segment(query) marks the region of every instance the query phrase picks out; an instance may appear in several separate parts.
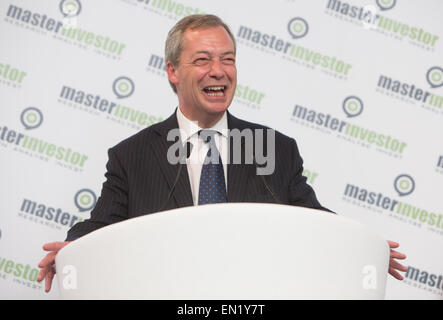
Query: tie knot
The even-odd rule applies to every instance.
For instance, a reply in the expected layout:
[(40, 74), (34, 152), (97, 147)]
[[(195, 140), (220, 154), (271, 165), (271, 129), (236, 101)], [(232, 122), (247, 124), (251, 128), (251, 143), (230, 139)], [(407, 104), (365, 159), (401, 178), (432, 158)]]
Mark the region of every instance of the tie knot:
[(200, 130), (198, 133), (206, 143), (210, 143), (214, 142), (214, 137), (217, 132), (216, 130)]

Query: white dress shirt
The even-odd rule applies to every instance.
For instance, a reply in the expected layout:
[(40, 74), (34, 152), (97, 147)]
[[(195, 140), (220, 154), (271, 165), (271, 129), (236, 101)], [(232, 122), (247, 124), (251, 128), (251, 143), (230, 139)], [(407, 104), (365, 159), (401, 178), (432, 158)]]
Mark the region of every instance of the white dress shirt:
[(224, 171), (225, 183), (227, 189), (227, 177), (228, 135), (227, 116), (226, 111), (220, 120), (211, 128), (203, 128), (199, 127), (197, 121), (192, 121), (186, 118), (178, 106), (176, 114), (182, 141), (184, 145), (187, 141), (193, 145), (190, 156), (186, 160), (187, 167), (193, 199), (194, 205), (198, 205), (199, 186), (202, 167), (209, 148), (209, 143), (204, 142), (202, 138), (198, 136), (198, 131), (203, 130), (213, 130), (217, 132), (214, 136), (215, 143), (221, 157)]

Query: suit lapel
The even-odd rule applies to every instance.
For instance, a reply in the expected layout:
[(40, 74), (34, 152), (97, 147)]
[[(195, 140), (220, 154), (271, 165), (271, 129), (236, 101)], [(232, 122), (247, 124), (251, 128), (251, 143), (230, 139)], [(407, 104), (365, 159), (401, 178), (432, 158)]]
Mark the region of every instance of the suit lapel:
[[(172, 116), (167, 119), (155, 129), (158, 135), (151, 143), (153, 151), (155, 155), (161, 170), (169, 187), (172, 188), (176, 177), (179, 170), (180, 164), (173, 165), (168, 162), (167, 155), (168, 150), (176, 141), (167, 141), (168, 132), (173, 129), (178, 129), (178, 124), (176, 116), (176, 112), (174, 112)], [(179, 178), (174, 191), (173, 195), (178, 207), (192, 206), (193, 204), (192, 194), (189, 181), (187, 166), (183, 164)], [(180, 144), (182, 139), (179, 136)]]
[[(228, 202), (244, 202), (248, 199), (247, 196), (248, 185), (250, 181), (251, 173), (253, 175), (254, 165), (236, 164), (232, 162), (234, 162), (233, 155), (233, 140), (229, 137), (229, 148), (230, 152), (229, 156), (228, 173), (228, 192), (227, 194)], [(233, 116), (228, 112), (228, 126), (229, 130), (237, 129), (241, 131), (246, 128), (241, 121)], [(245, 147), (242, 141), (241, 147), (242, 159), (244, 159)]]

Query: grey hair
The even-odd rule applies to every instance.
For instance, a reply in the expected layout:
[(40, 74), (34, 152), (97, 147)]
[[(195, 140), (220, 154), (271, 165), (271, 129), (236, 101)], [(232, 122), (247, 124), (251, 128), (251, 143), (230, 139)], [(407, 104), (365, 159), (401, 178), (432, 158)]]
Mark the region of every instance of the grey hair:
[[(178, 61), (183, 50), (183, 36), (185, 31), (189, 29), (193, 30), (200, 29), (211, 28), (221, 26), (227, 31), (234, 44), (234, 54), (236, 51), (236, 44), (235, 39), (229, 27), (217, 16), (209, 14), (193, 14), (185, 17), (178, 21), (174, 27), (169, 31), (166, 41), (165, 48), (165, 60), (166, 62), (170, 61), (173, 66), (178, 66), (180, 61)], [(178, 93), (175, 85), (169, 81), (170, 84), (174, 92)]]

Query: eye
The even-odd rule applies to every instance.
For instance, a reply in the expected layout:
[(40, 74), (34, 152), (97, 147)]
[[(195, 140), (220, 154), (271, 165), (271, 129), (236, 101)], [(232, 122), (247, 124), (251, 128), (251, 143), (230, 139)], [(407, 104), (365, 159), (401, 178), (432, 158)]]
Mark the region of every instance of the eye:
[(194, 60), (194, 64), (198, 65), (202, 65), (208, 62), (209, 60), (209, 59), (205, 57), (202, 57), (198, 58)]
[(227, 58), (224, 58), (223, 61), (225, 64), (235, 64), (235, 59), (231, 57)]

